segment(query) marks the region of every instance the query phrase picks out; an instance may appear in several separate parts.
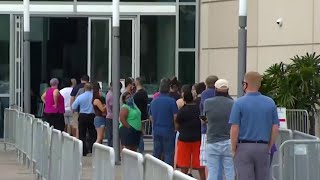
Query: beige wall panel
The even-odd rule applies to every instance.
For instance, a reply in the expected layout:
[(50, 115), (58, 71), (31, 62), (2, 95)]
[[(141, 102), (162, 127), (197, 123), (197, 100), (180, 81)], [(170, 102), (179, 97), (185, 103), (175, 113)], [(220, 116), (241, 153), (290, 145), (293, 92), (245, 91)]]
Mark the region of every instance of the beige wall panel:
[(199, 80), (200, 82), (204, 81), (206, 77), (207, 77), (209, 73), (208, 68), (209, 70), (209, 50), (202, 50), (200, 51), (199, 68), (200, 68), (199, 75)]
[(247, 71), (257, 71), (258, 69), (258, 48), (248, 48), (247, 55)]
[(223, 78), (228, 80), (230, 85), (230, 94), (232, 95), (236, 95), (237, 83), (237, 51), (236, 47), (231, 49), (220, 49), (210, 50), (209, 53), (209, 73), (206, 75), (216, 75), (220, 78)]
[(316, 52), (317, 55), (320, 55), (320, 44), (316, 45), (314, 45), (313, 48), (313, 52)]
[(238, 19), (238, 2), (236, 1), (223, 1), (219, 2), (209, 3), (209, 14), (208, 28), (209, 36), (208, 34), (209, 44), (209, 48), (229, 47), (233, 47), (237, 46)]
[(307, 53), (307, 52), (312, 53), (313, 51), (313, 46), (311, 45), (306, 45), (304, 46), (292, 46), (272, 47), (262, 47), (258, 48), (258, 70), (261, 74), (262, 73), (269, 67), (273, 64), (282, 62), (286, 63), (290, 63), (290, 58), (294, 57), (296, 55), (303, 55)]
[(320, 0), (314, 0), (314, 11), (313, 9), (314, 13), (314, 33), (313, 31), (314, 35), (314, 43), (320, 43), (320, 10), (319, 12), (320, 6)]
[[(258, 23), (259, 35), (258, 40), (259, 46), (263, 45), (298, 44), (312, 43), (313, 39), (313, 0), (260, 0), (258, 4), (258, 10), (259, 16)], [(279, 18), (283, 18), (283, 25), (280, 29), (276, 22)]]
[[(233, 47), (237, 47), (238, 37), (238, 1), (217, 1), (219, 2), (214, 2), (202, 4), (204, 10), (202, 18), (207, 14), (209, 19), (205, 19), (202, 23), (207, 23), (209, 24), (200, 26), (203, 28), (207, 27), (208, 29), (208, 38), (205, 38), (203, 45), (205, 45), (208, 41), (209, 48)], [(258, 4), (257, 0), (249, 0), (248, 5), (248, 46), (257, 46), (258, 40)], [(210, 8), (206, 9), (204, 5), (206, 5)], [(204, 36), (207, 35), (205, 32)]]
[(209, 4), (205, 3), (200, 5), (201, 10), (200, 11), (200, 48), (208, 48), (208, 40), (209, 42), (208, 35), (208, 26), (209, 20), (208, 22), (209, 16), (208, 12), (209, 6)]

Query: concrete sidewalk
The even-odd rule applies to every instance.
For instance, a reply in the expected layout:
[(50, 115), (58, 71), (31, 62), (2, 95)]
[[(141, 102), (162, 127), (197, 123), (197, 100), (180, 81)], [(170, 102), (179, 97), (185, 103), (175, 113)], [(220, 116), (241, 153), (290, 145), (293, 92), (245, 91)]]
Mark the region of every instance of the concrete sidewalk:
[(34, 180), (36, 175), (32, 174), (31, 169), (27, 169), (27, 167), (19, 164), (17, 161), (17, 158), (15, 150), (9, 146), (7, 146), (7, 150), (5, 153), (4, 148), (4, 144), (2, 143), (0, 143), (0, 180)]

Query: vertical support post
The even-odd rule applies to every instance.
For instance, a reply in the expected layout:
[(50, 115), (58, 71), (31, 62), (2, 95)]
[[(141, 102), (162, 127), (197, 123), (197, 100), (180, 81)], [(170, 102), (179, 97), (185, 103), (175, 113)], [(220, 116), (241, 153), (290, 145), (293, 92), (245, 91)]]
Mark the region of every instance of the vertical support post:
[(119, 130), (119, 125), (118, 127), (119, 121), (119, 112), (120, 106), (119, 108), (120, 102), (120, 35), (119, 4), (119, 0), (113, 0), (113, 11), (112, 18), (113, 16), (112, 31), (112, 76), (113, 98), (113, 147), (115, 151), (115, 160), (116, 164), (120, 164), (120, 153)]
[(244, 94), (242, 85), (243, 86), (241, 82), (243, 81), (243, 78), (246, 72), (247, 45), (247, 0), (239, 0), (239, 21), (238, 40), (238, 87), (237, 96), (240, 97)]
[(23, 51), (24, 59), (23, 57), (24, 65), (24, 85), (23, 89), (24, 105), (24, 112), (27, 113), (31, 113), (31, 93), (30, 74), (30, 17), (29, 4), (30, 4), (29, 0), (25, 0), (23, 1), (24, 9), (23, 13), (24, 27), (23, 25), (24, 31), (24, 36)]

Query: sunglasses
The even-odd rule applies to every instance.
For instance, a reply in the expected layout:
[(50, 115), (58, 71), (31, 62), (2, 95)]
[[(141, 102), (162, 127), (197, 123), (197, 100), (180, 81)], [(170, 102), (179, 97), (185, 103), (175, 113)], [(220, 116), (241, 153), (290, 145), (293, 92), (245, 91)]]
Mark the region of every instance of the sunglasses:
[(245, 86), (243, 85), (248, 85), (248, 83), (244, 81), (242, 81), (242, 85)]

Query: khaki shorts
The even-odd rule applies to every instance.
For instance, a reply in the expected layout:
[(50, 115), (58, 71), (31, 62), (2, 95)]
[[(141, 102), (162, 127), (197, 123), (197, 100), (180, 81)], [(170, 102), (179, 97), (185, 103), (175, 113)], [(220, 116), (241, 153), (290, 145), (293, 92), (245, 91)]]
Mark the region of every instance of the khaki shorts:
[(78, 126), (78, 122), (79, 114), (78, 112), (74, 112), (72, 116), (72, 119), (70, 125), (71, 123), (72, 128), (76, 128), (77, 130)]

